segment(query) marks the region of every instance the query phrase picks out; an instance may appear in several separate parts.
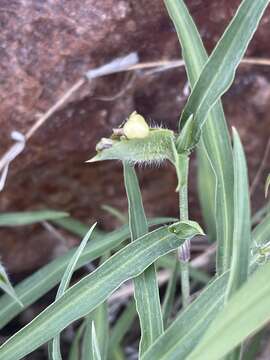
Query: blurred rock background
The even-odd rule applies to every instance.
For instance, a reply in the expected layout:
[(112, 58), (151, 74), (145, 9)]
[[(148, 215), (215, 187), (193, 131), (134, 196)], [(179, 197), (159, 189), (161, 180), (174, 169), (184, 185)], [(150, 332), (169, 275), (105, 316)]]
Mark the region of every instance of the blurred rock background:
[[(12, 143), (9, 132), (16, 130), (26, 133), (40, 115), (47, 111), (86, 71), (134, 51), (138, 52), (141, 62), (175, 59), (182, 57), (176, 34), (161, 0), (26, 0), (0, 0), (0, 154), (4, 153)], [(145, 72), (125, 73), (103, 77), (83, 86), (64, 107), (49, 119), (28, 142), (25, 151), (12, 163), (5, 189), (0, 195), (0, 211), (19, 211), (49, 208), (68, 211), (75, 217), (89, 223), (97, 220), (101, 228), (108, 230), (117, 226), (115, 219), (101, 209), (101, 204), (108, 204), (126, 212), (127, 205), (122, 180), (122, 170), (120, 164), (115, 162), (106, 162), (98, 164), (84, 164), (94, 154), (95, 144), (102, 136), (106, 136), (134, 110), (143, 114), (149, 121), (175, 129), (180, 112), (186, 100), (185, 87), (187, 80), (183, 67), (153, 74)], [(270, 67), (242, 64), (237, 72), (234, 84), (223, 99), (226, 114), (229, 124), (237, 127), (244, 143), (252, 182), (264, 156), (270, 133)], [(9, 271), (14, 274), (31, 272), (55, 256), (59, 245), (56, 238), (39, 225), (14, 229), (1, 229), (0, 253), (3, 261)], [(162, 169), (139, 169), (146, 210), (149, 216), (177, 214), (176, 178), (173, 170), (168, 164)], [(241, 0), (186, 0), (187, 4), (198, 26), (207, 49), (210, 53), (238, 6)], [(270, 13), (269, 8), (245, 56), (270, 58)], [(269, 156), (252, 197), (253, 208), (257, 209), (264, 204), (263, 186), (270, 164)], [(190, 180), (192, 186), (191, 199), (191, 212), (193, 217), (200, 218), (195, 176), (196, 162), (194, 158)], [(67, 245), (73, 246), (75, 239), (70, 238)]]

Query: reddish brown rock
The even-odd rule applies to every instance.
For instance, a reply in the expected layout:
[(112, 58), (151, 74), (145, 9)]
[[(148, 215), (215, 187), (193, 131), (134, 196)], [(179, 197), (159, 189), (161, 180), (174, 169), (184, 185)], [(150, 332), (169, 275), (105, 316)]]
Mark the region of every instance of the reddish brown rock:
[[(0, 0), (0, 84), (0, 153), (4, 152), (11, 143), (9, 135), (13, 129), (26, 133), (39, 116), (43, 113), (89, 69), (98, 66), (130, 52), (137, 51), (142, 62), (180, 57), (177, 38), (162, 2), (158, 0), (84, 0), (30, 1)], [(47, 121), (29, 141), (23, 154), (12, 164), (5, 190), (0, 195), (0, 211), (19, 211), (46, 207), (70, 211), (72, 215), (89, 222), (96, 219), (105, 230), (111, 228), (116, 224), (100, 208), (103, 203), (126, 209), (121, 167), (115, 161), (91, 165), (83, 163), (94, 153), (95, 144), (101, 136), (105, 136), (131, 112), (135, 109), (153, 121), (174, 128), (186, 98), (183, 93), (186, 77), (183, 68), (151, 75), (138, 72), (123, 95), (110, 101), (101, 100), (102, 97), (111, 97), (119, 92), (129, 80), (129, 74), (121, 74), (104, 77), (84, 86), (64, 107)], [(239, 129), (247, 151), (251, 180), (260, 165), (269, 136), (270, 78), (270, 67), (242, 65), (238, 72), (234, 85), (224, 99), (225, 109), (228, 120)], [(38, 224), (35, 228), (1, 229), (0, 252), (7, 267), (12, 272), (29, 271), (48, 261), (53, 254), (57, 241)], [(144, 169), (140, 171), (146, 208), (149, 215), (174, 215), (177, 211), (177, 198), (175, 192), (175, 174), (168, 165), (162, 172), (157, 169)], [(187, 3), (198, 25), (208, 50), (212, 49), (240, 2), (235, 0), (191, 0)], [(269, 57), (270, 15), (269, 9), (248, 50), (248, 56)], [(267, 171), (267, 165), (254, 198), (254, 206), (258, 208), (263, 202), (262, 184)], [(195, 193), (194, 178), (192, 174), (193, 191), (191, 201), (192, 212), (198, 214), (198, 203)]]

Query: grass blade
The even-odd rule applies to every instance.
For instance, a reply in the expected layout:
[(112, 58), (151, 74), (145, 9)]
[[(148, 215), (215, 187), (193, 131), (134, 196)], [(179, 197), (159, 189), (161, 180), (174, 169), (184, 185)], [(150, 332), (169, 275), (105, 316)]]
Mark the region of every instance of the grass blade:
[(164, 327), (166, 328), (169, 321), (170, 315), (172, 310), (174, 298), (175, 297), (177, 281), (179, 276), (180, 268), (178, 257), (177, 256), (174, 260), (174, 267), (171, 276), (167, 285), (167, 286), (162, 307), (163, 319)]
[[(140, 357), (151, 345), (163, 332), (163, 323), (160, 302), (158, 285), (156, 275), (155, 265), (153, 264), (144, 271), (141, 275), (134, 279), (134, 295), (140, 322), (141, 336), (139, 350)], [(144, 235), (148, 232), (148, 225), (145, 214), (142, 201), (138, 180), (133, 166), (123, 162), (124, 172), (124, 176), (125, 186), (127, 194), (129, 206), (129, 223), (132, 241)]]
[[(227, 272), (217, 278), (209, 284), (203, 292), (199, 295), (197, 299), (193, 302), (182, 312), (178, 316), (159, 339), (153, 344), (143, 357), (142, 360), (153, 360), (151, 359), (162, 360), (189, 359), (188, 355), (193, 351), (196, 345), (200, 346), (199, 340), (200, 341), (211, 323), (218, 315), (219, 311), (223, 308), (224, 304), (227, 286), (229, 278), (229, 272)], [(212, 357), (206, 353), (201, 355), (198, 350), (198, 360), (204, 359), (219, 359), (219, 357)], [(222, 341), (227, 335), (218, 336), (218, 342)], [(244, 304), (245, 296), (249, 297), (247, 290), (242, 299)], [(246, 316), (243, 310), (243, 314), (239, 315), (239, 319)], [(239, 301), (238, 307), (240, 311), (242, 305)], [(241, 331), (241, 326), (239, 326), (239, 334)], [(234, 320), (237, 324), (238, 319)], [(212, 338), (212, 342), (216, 341)], [(258, 284), (258, 289), (261, 287)], [(231, 303), (232, 299), (228, 302)], [(254, 315), (256, 312), (254, 309)], [(214, 324), (216, 320), (212, 323)]]
[(247, 281), (250, 254), (251, 236), (251, 229), (249, 191), (247, 168), (244, 151), (237, 131), (233, 128), (234, 158), (234, 204), (235, 202), (234, 211), (234, 217), (233, 250), (232, 262), (227, 292), (227, 300)]
[(1, 263), (0, 261), (0, 288), (10, 297), (21, 307), (25, 307), (24, 306), (18, 297), (10, 281), (5, 269)]
[(27, 225), (39, 222), (46, 221), (63, 218), (69, 216), (69, 214), (65, 212), (56, 211), (52, 210), (41, 210), (43, 211), (23, 212), (16, 212), (4, 213), (0, 214), (0, 226), (18, 226)]
[[(217, 251), (217, 271), (219, 274), (229, 269), (230, 263), (232, 245), (233, 223), (233, 193), (231, 190), (233, 186), (233, 160), (229, 134), (222, 107), (221, 101), (218, 101), (209, 113), (202, 132), (202, 138), (197, 149), (197, 153), (199, 158), (198, 169), (199, 195), (208, 231), (212, 237), (216, 234), (218, 246)], [(182, 0), (164, 0), (177, 32), (178, 37), (182, 47), (182, 53), (185, 63), (190, 85), (193, 88), (200, 75), (203, 68), (208, 58), (207, 54), (200, 37), (199, 33), (187, 8)]]
[(80, 360), (80, 343), (85, 327), (85, 321), (84, 321), (79, 328), (76, 333), (70, 349), (68, 360)]
[[(168, 328), (164, 333), (150, 348), (143, 356), (142, 360), (165, 360), (185, 359), (188, 354), (192, 351), (202, 337), (204, 333), (217, 314), (219, 309), (223, 306), (225, 290), (228, 278), (228, 274), (226, 273), (215, 280), (204, 290), (198, 298), (187, 307), (184, 311), (180, 313), (176, 319)], [(202, 359), (210, 359), (209, 357), (201, 358)]]
[(95, 328), (95, 324), (93, 320), (91, 316), (91, 315), (87, 317), (86, 322), (86, 326), (82, 343), (82, 353), (81, 360), (100, 360), (106, 359), (101, 356), (99, 343), (97, 337)]
[[(25, 307), (30, 305), (54, 287), (60, 281), (71, 258), (76, 250), (72, 249), (62, 256), (54, 260), (14, 287), (16, 294)], [(77, 264), (76, 269), (101, 256), (107, 251), (109, 251), (119, 246), (119, 245), (130, 237), (129, 227), (126, 225), (104, 236), (100, 242), (100, 238), (94, 238), (85, 248), (80, 259)], [(5, 295), (0, 298), (0, 323), (2, 327), (9, 322), (9, 321), (22, 311), (19, 305), (8, 296)], [(150, 226), (163, 224), (167, 222), (175, 221), (177, 219), (171, 218), (157, 218), (148, 221)]]
[[(226, 297), (227, 302), (239, 289), (247, 280), (248, 276), (249, 261), (250, 257), (251, 233), (251, 218), (250, 211), (249, 190), (247, 168), (244, 151), (237, 131), (233, 127), (234, 158), (234, 221), (233, 244), (233, 248), (232, 261)], [(241, 355), (241, 346), (240, 346), (225, 358), (228, 360), (240, 359)]]
[(211, 325), (204, 337), (191, 355), (187, 358), (188, 360), (215, 359), (220, 359), (242, 342), (251, 334), (261, 328), (264, 324), (268, 322), (270, 318), (270, 309), (269, 305), (270, 287), (269, 277), (270, 275), (270, 263), (259, 268), (240, 289), (230, 300)]
[(232, 83), (234, 78), (236, 69), (242, 58), (253, 35), (266, 8), (270, 0), (243, 0), (237, 12), (218, 43), (213, 51), (192, 91), (187, 103), (182, 113), (180, 126), (183, 127), (192, 114), (193, 116), (193, 139), (186, 148), (192, 148), (198, 141), (200, 137), (200, 133), (209, 111), (220, 97), (225, 93)]
[(100, 360), (102, 359), (101, 356), (98, 344), (95, 328), (94, 322), (92, 322), (92, 359), (95, 360)]
[[(78, 220), (71, 217), (67, 217), (65, 218), (55, 219), (51, 221), (53, 223), (61, 228), (70, 232), (73, 234), (77, 235), (80, 237), (84, 237), (89, 230), (89, 226), (85, 224)], [(97, 238), (98, 236), (102, 237), (107, 234), (96, 227), (93, 231), (92, 237)]]
[[(82, 241), (80, 245), (75, 252), (71, 259), (63, 276), (58, 289), (56, 296), (56, 300), (60, 298), (64, 293), (68, 287), (72, 276), (77, 264), (80, 257), (88, 241), (89, 240), (96, 225), (96, 222), (90, 229), (85, 236)], [(60, 346), (60, 334), (57, 334), (49, 345), (49, 351), (50, 355), (53, 360), (60, 360), (62, 359)]]
[(115, 219), (119, 220), (121, 224), (124, 224), (128, 222), (128, 219), (125, 213), (123, 213), (119, 210), (116, 208), (105, 204), (101, 206), (102, 210), (106, 211), (108, 213), (114, 217), (115, 217)]
[(270, 214), (268, 214), (263, 220), (263, 221), (256, 226), (253, 231), (252, 234), (253, 241), (251, 250), (252, 256), (250, 264), (250, 270), (251, 274), (259, 265), (266, 263), (267, 260), (269, 260), (270, 254), (270, 245), (269, 241), (270, 235)]
[(139, 275), (150, 265), (160, 257), (180, 246), (185, 240), (174, 235), (164, 226), (142, 237), (126, 246), (93, 272), (68, 289), (63, 296), (47, 308), (29, 324), (17, 333), (0, 347), (0, 358), (7, 360), (20, 359), (34, 350), (49, 340), (74, 321), (85, 316), (92, 311), (100, 304), (108, 298), (112, 292), (118, 288), (123, 282)]
[[(82, 360), (89, 360), (89, 359), (93, 360), (93, 356), (94, 356), (93, 352), (92, 335), (92, 323), (95, 326), (97, 342), (99, 346), (99, 350), (102, 360), (106, 360), (108, 353), (109, 332), (108, 309), (107, 301), (102, 302), (93, 312), (88, 315), (86, 319), (87, 325), (83, 340), (82, 352), (83, 352)], [(109, 253), (105, 253), (102, 257), (98, 265), (100, 265), (106, 261), (109, 257)]]

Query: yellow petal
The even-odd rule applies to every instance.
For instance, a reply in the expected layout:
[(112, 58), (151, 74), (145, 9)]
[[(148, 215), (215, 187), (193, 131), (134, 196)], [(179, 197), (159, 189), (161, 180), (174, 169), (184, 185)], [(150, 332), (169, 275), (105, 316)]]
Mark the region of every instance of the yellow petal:
[(128, 139), (143, 138), (147, 137), (149, 134), (149, 127), (145, 120), (143, 116), (142, 116), (136, 112), (133, 112), (129, 117), (123, 128), (124, 133), (125, 135)]

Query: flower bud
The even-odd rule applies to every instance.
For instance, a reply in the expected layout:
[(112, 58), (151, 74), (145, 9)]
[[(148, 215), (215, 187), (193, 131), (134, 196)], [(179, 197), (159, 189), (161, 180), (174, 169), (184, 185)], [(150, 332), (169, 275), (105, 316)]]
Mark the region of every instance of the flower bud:
[(125, 135), (127, 139), (140, 139), (148, 137), (150, 132), (149, 127), (144, 118), (144, 117), (139, 114), (135, 111), (129, 116), (129, 117), (123, 128), (124, 135)]

